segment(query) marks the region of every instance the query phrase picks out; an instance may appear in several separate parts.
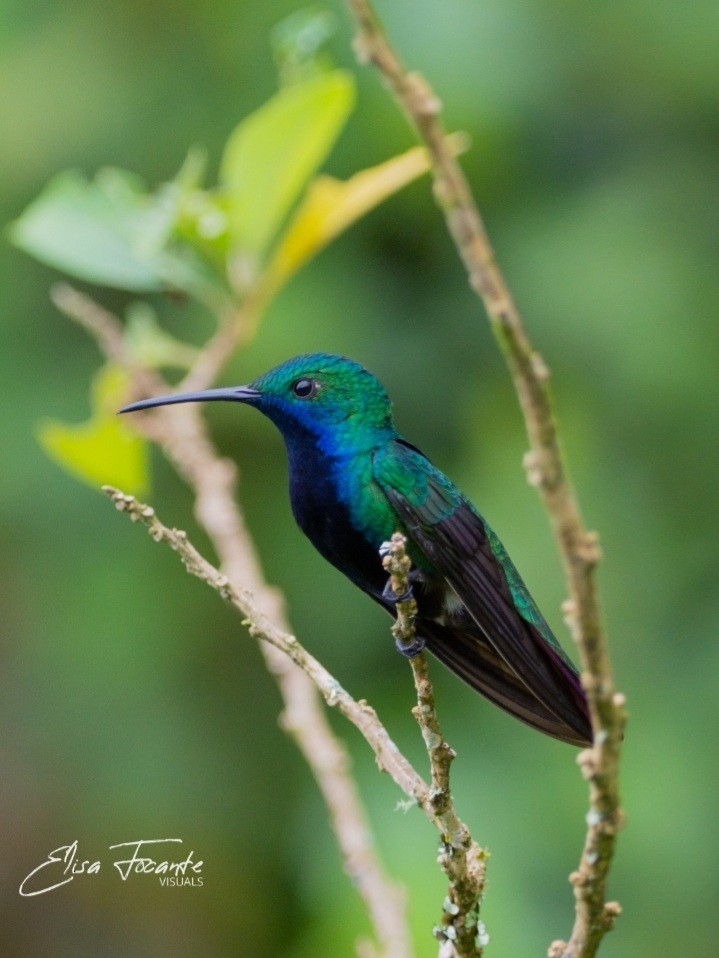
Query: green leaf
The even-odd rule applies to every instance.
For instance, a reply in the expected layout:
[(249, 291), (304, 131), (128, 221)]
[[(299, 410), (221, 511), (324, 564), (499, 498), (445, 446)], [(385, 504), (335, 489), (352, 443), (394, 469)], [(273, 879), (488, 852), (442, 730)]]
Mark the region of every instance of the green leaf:
[(275, 60), (279, 71), (282, 84), (296, 83), (317, 75), (328, 70), (328, 57), (323, 51), (323, 47), (335, 32), (335, 17), (330, 11), (317, 7), (307, 7), (293, 13), (278, 23), (272, 30), (271, 41)]
[(259, 109), (240, 123), (227, 141), (220, 169), (220, 179), (227, 192), (229, 227), (233, 244), (255, 261), (259, 261), (307, 181), (325, 159), (346, 121), (354, 102), (354, 84), (351, 74), (337, 70), (284, 88)]
[(138, 248), (145, 228), (150, 225), (149, 201), (137, 182), (118, 170), (104, 170), (93, 183), (74, 171), (64, 172), (53, 179), (10, 228), (10, 238), (21, 249), (45, 263), (81, 279), (97, 284), (141, 292), (157, 291), (163, 287), (163, 279), (153, 263), (153, 257)]
[(37, 438), (46, 453), (57, 463), (77, 478), (97, 488), (104, 484), (110, 484), (134, 494), (145, 492), (147, 485), (147, 449), (145, 441), (134, 432), (116, 412), (125, 400), (129, 381), (127, 374), (117, 366), (109, 365), (102, 368), (95, 378), (92, 391), (92, 417), (88, 422), (78, 425), (70, 425), (55, 421), (41, 422), (37, 429)]
[(45, 263), (88, 282), (143, 293), (172, 289), (183, 291), (214, 308), (225, 306), (228, 296), (227, 287), (198, 250), (190, 244), (177, 239), (175, 228), (186, 193), (196, 188), (197, 177), (201, 174), (199, 157), (191, 155), (175, 181), (165, 184), (152, 194), (146, 192), (141, 182), (130, 174), (116, 169), (102, 169), (91, 182), (75, 171), (67, 171), (54, 178), (37, 198), (10, 227), (10, 238), (21, 249)]

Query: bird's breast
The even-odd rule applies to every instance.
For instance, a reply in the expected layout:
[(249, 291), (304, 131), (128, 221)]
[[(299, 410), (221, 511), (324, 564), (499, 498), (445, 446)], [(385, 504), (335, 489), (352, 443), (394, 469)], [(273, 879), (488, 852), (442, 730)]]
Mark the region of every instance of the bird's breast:
[(374, 501), (375, 494), (371, 487), (371, 463), (322, 455), (318, 450), (288, 449), (291, 505), (294, 517), (299, 526), (323, 557), (366, 591), (380, 595), (387, 579), (378, 551), (380, 545), (393, 532), (388, 503), (385, 516), (381, 516)]

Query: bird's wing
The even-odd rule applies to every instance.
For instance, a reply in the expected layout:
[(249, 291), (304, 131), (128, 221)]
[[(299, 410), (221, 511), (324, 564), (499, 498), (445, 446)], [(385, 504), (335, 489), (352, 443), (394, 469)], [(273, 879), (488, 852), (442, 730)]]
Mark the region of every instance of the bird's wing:
[[(498, 539), (456, 487), (415, 448), (397, 439), (375, 461), (375, 478), (396, 510), (417, 550), (447, 582), (487, 641), (484, 651), (477, 642), (475, 666), (464, 661), (464, 671), (481, 670), (487, 647), (492, 649), (513, 674), (542, 705), (542, 713), (553, 716), (573, 731), (575, 739), (584, 742), (592, 740), (585, 696), (575, 670), (564, 654)], [(461, 670), (449, 661), (454, 654), (449, 651), (439, 655), (457, 671)], [(466, 673), (463, 678), (489, 694)]]

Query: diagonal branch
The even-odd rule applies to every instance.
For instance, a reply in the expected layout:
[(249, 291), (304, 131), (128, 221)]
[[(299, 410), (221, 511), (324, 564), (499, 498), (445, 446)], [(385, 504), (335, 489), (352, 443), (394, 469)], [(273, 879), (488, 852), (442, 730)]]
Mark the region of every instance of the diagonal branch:
[(567, 607), (570, 628), (580, 651), (594, 734), (594, 745), (580, 756), (581, 767), (590, 784), (589, 826), (579, 868), (571, 877), (575, 889), (576, 915), (571, 940), (556, 953), (566, 958), (592, 958), (618, 911), (616, 903), (605, 903), (606, 880), (622, 819), (618, 789), (619, 754), (626, 718), (624, 696), (616, 692), (601, 623), (595, 569), (600, 557), (597, 535), (586, 530), (563, 462), (549, 390), (549, 371), (541, 356), (532, 348), (517, 307), (499, 269), (481, 217), (464, 174), (448, 147), (440, 113), (442, 104), (422, 76), (406, 69), (386, 36), (370, 0), (346, 0), (356, 25), (355, 49), (360, 60), (374, 63), (430, 153), (434, 178), (434, 192), (469, 277), (470, 284), (481, 299), (509, 368), (523, 413), (531, 451), (526, 455), (529, 480), (538, 486), (558, 542), (570, 598)]
[[(363, 701), (357, 702), (325, 668), (291, 634), (276, 626), (262, 610), (248, 591), (237, 587), (222, 573), (204, 558), (192, 544), (184, 531), (167, 527), (158, 519), (153, 508), (110, 486), (104, 486), (103, 490), (119, 511), (125, 512), (133, 521), (142, 523), (155, 541), (165, 543), (178, 554), (188, 572), (208, 584), (243, 615), (243, 622), (253, 637), (271, 646), (301, 669), (319, 691), (328, 705), (334, 707), (357, 728), (374, 751), (379, 768), (388, 773), (405, 794), (417, 804), (440, 833), (442, 840), (439, 861), (450, 879), (450, 898), (445, 905), (445, 922), (438, 935), (453, 949), (442, 953), (460, 958), (481, 958), (484, 931), (478, 924), (478, 900), (484, 885), (484, 865), (487, 855), (471, 838), (467, 828), (458, 818), (448, 795), (441, 795), (424, 781), (396, 746), (372, 708)], [(423, 690), (420, 706), (435, 710), (429, 688)], [(462, 909), (462, 903), (471, 890), (474, 895), (471, 909)], [(433, 768), (439, 759), (432, 757)]]
[(208, 584), (241, 613), (250, 635), (280, 651), (307, 675), (329, 705), (335, 708), (358, 729), (375, 753), (380, 769), (387, 772), (406, 795), (414, 800), (431, 819), (434, 815), (429, 787), (399, 750), (372, 708), (363, 702), (357, 702), (325, 668), (300, 643), (295, 636), (278, 627), (262, 610), (250, 592), (233, 584), (228, 577), (206, 560), (192, 544), (184, 531), (167, 527), (158, 518), (153, 508), (137, 501), (134, 497), (110, 486), (103, 486), (103, 491), (111, 500), (119, 511), (126, 513), (134, 522), (142, 522), (153, 540), (167, 544), (180, 558), (188, 572)]
[[(351, 760), (345, 747), (332, 731), (312, 681), (289, 658), (271, 644), (259, 644), (268, 669), (277, 682), (284, 704), (282, 726), (292, 735), (310, 767), (327, 806), (346, 872), (366, 905), (380, 948), (382, 958), (410, 958), (413, 952), (406, 923), (404, 890), (388, 878), (377, 854), (368, 818), (350, 769)], [(161, 408), (154, 416), (136, 417), (136, 427), (160, 446), (171, 463), (195, 493), (195, 515), (211, 539), (228, 577), (247, 584), (261, 609), (288, 633), (280, 593), (267, 585), (251, 539), (234, 496), (237, 471), (234, 463), (219, 457), (207, 435), (203, 419), (192, 406), (178, 406), (175, 415), (167, 416)], [(154, 371), (133, 365), (125, 350), (120, 319), (68, 284), (57, 284), (52, 291), (52, 300), (61, 311), (85, 329), (96, 341), (102, 353), (125, 366), (132, 375), (134, 387), (141, 395), (161, 395), (172, 388)]]
[(449, 764), (455, 755), (444, 742), (437, 722), (433, 696), (425, 662), (419, 673), (417, 719), (424, 733), (426, 728), (439, 738), (438, 742), (425, 735), (432, 768), (432, 788), (427, 784), (398, 749), (374, 711), (365, 701), (357, 702), (325, 668), (292, 635), (275, 625), (265, 614), (248, 591), (235, 586), (226, 575), (210, 564), (189, 541), (185, 532), (167, 527), (158, 519), (153, 508), (110, 486), (102, 488), (119, 511), (125, 512), (133, 521), (142, 523), (155, 541), (164, 543), (177, 553), (189, 573), (204, 581), (240, 612), (251, 635), (274, 648), (301, 669), (319, 691), (328, 705), (334, 707), (358, 729), (374, 752), (379, 768), (389, 774), (401, 790), (419, 806), (441, 835), (442, 843), (438, 860), (450, 881), (449, 894), (444, 906), (443, 925), (435, 931), (443, 943), (441, 954), (447, 958), (480, 958), (487, 936), (479, 920), (479, 900), (484, 889), (486, 852), (473, 840), (466, 826), (457, 816), (448, 787)]

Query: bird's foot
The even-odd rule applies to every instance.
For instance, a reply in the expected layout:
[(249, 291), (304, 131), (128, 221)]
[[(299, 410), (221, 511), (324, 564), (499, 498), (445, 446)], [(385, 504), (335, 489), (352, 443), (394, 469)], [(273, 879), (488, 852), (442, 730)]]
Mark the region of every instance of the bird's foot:
[(394, 605), (398, 602), (406, 602), (414, 598), (414, 595), (411, 583), (406, 591), (406, 592), (398, 596), (392, 587), (392, 583), (391, 578), (387, 580), (382, 593), (382, 598)]
[(398, 651), (407, 658), (413, 658), (423, 651), (425, 647), (425, 639), (415, 635), (412, 641), (406, 644), (401, 638), (395, 638), (395, 644)]

